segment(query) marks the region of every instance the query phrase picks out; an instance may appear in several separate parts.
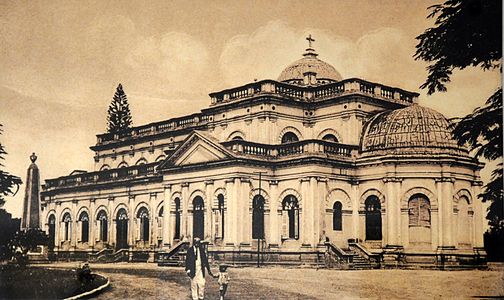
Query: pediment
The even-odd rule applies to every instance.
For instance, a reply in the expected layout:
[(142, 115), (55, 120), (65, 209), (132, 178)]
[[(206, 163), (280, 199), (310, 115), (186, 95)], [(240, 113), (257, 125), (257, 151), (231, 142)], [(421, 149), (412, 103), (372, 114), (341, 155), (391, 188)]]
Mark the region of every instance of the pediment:
[(158, 168), (159, 169), (180, 166), (199, 164), (228, 159), (234, 155), (216, 141), (210, 137), (206, 136), (203, 134), (196, 131), (188, 137), (171, 156), (166, 159)]
[(199, 140), (194, 144), (184, 153), (180, 156), (174, 161), (174, 165), (186, 165), (202, 163), (221, 160), (226, 158), (226, 155), (217, 149), (216, 149), (210, 145)]

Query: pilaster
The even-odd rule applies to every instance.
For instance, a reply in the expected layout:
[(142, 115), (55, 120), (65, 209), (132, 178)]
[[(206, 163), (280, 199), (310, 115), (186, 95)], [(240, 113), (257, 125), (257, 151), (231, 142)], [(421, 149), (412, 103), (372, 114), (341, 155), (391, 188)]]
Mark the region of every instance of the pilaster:
[(170, 207), (171, 201), (172, 187), (170, 184), (166, 184), (165, 186), (164, 184), (163, 198), (164, 196), (163, 203), (163, 207), (162, 232), (163, 248), (170, 248), (172, 240), (171, 232), (174, 231), (170, 229), (171, 214)]
[(213, 193), (213, 189), (214, 181), (212, 180), (206, 180), (205, 183), (205, 196), (206, 200), (205, 207), (205, 226), (204, 231), (205, 239), (208, 239), (213, 242), (214, 240), (214, 235), (212, 225), (212, 207)]
[(279, 247), (281, 239), (280, 235), (279, 224), (279, 216), (277, 211), (278, 205), (278, 180), (270, 180), (269, 183), (270, 199), (270, 203), (269, 207), (270, 211), (270, 230), (267, 230), (267, 235), (269, 233), (269, 242), (270, 246), (275, 247)]
[(182, 207), (181, 229), (181, 235), (186, 239), (190, 237), (188, 236), (192, 236), (192, 232), (189, 232), (188, 215), (189, 197), (189, 183), (181, 183), (182, 195), (181, 203)]

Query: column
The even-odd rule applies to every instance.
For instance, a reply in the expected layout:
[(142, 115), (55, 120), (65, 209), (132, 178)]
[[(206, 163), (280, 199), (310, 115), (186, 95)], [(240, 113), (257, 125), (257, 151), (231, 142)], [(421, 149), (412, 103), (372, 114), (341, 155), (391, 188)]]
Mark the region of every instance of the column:
[(482, 203), (477, 197), (481, 192), (481, 186), (484, 184), (480, 181), (476, 181), (472, 183), (473, 196), (472, 198), (474, 215), (473, 216), (474, 237), (473, 240), (473, 247), (480, 248), (484, 247), (483, 240), (485, 230), (486, 218), (485, 211)]
[(399, 245), (400, 241), (399, 237), (401, 233), (400, 222), (401, 215), (400, 204), (400, 200), (398, 196), (398, 192), (400, 189), (400, 184), (401, 180), (398, 178), (393, 177), (389, 178), (385, 178), (384, 181), (385, 182), (387, 215), (387, 246), (392, 246), (394, 247)]
[(129, 218), (128, 223), (129, 221), (128, 228), (128, 245), (132, 248), (135, 244), (135, 238), (136, 226), (139, 226), (139, 224), (135, 224), (136, 216), (134, 210), (134, 202), (135, 196), (133, 195), (128, 195), (128, 202)]
[(311, 238), (311, 232), (310, 215), (312, 210), (313, 196), (314, 195), (310, 195), (310, 188), (311, 178), (301, 178), (301, 193), (302, 209), (300, 213), (299, 235), (302, 245), (309, 245)]
[(230, 235), (231, 241), (235, 246), (239, 244), (239, 227), (240, 204), (240, 194), (241, 182), (239, 177), (235, 177), (233, 180), (232, 189), (232, 201), (233, 203), (232, 207), (232, 211), (230, 208), (230, 217), (232, 225), (231, 231)]
[(206, 180), (205, 183), (205, 231), (204, 236), (205, 234), (205, 239), (209, 239), (213, 244), (214, 239), (213, 226), (212, 219), (213, 185), (213, 180)]
[(113, 207), (114, 202), (114, 198), (109, 196), (107, 205), (108, 213), (107, 217), (108, 227), (108, 244), (111, 245), (116, 243), (116, 237), (115, 233), (116, 227), (116, 217), (114, 214), (114, 205)]
[(171, 247), (171, 243), (172, 239), (171, 234), (172, 231), (169, 225), (170, 224), (171, 211), (170, 206), (172, 200), (171, 197), (172, 186), (169, 184), (165, 184), (164, 187), (163, 211), (163, 216), (162, 233), (163, 247), (164, 249), (168, 249)]
[(95, 216), (96, 218), (95, 203), (95, 198), (91, 198), (90, 201), (90, 206), (89, 225), (89, 241), (88, 243), (90, 247), (94, 248), (96, 241), (95, 233), (96, 231), (96, 225), (97, 227)]
[(72, 222), (71, 243), (71, 247), (75, 248), (77, 244), (77, 221), (79, 216), (77, 214), (77, 200), (72, 200), (72, 209), (71, 209), (73, 217), (72, 218)]
[(224, 242), (226, 246), (234, 246), (235, 241), (234, 240), (233, 229), (234, 231), (236, 226), (234, 222), (235, 204), (235, 198), (233, 186), (234, 184), (234, 180), (233, 178), (225, 180), (226, 194), (226, 203), (227, 205), (225, 215)]
[(360, 205), (359, 202), (359, 181), (357, 180), (352, 180), (351, 182), (352, 192), (351, 196), (352, 206), (352, 214), (353, 238), (358, 239), (361, 234), (360, 231), (359, 210)]
[(327, 184), (328, 178), (318, 178), (318, 185), (317, 189), (318, 197), (316, 204), (315, 210), (317, 211), (317, 215), (315, 220), (318, 228), (316, 228), (318, 236), (317, 241), (317, 245), (325, 243), (326, 231), (327, 231), (326, 224), (326, 207), (327, 189)]
[(309, 233), (311, 237), (308, 242), (314, 247), (316, 247), (319, 241), (320, 232), (319, 231), (320, 204), (319, 204), (321, 200), (319, 192), (319, 187), (318, 189), (319, 182), (318, 178), (314, 177), (310, 177), (310, 182), (311, 210), (309, 213), (309, 220), (310, 224)]
[(448, 177), (443, 177), (436, 180), (437, 182), (438, 199), (439, 209), (439, 217), (438, 217), (441, 236), (439, 246), (444, 247), (454, 247), (453, 240), (452, 219), (453, 211), (453, 179)]
[(278, 207), (278, 180), (270, 180), (269, 183), (270, 201), (269, 206), (270, 212), (269, 241), (270, 246), (274, 247), (278, 247), (280, 244), (279, 216), (277, 211)]
[(55, 216), (56, 220), (55, 221), (55, 249), (53, 250), (57, 251), (60, 248), (61, 244), (61, 216), (62, 218), (61, 211), (61, 202), (59, 201), (57, 201), (55, 205), (55, 212), (56, 210)]
[(249, 206), (249, 196), (251, 188), (251, 180), (248, 178), (241, 178), (241, 183), (239, 191), (240, 195), (239, 200), (239, 205), (241, 214), (240, 215), (240, 220), (242, 224), (239, 228), (241, 231), (240, 238), (240, 242), (245, 245), (251, 245), (251, 216)]
[(181, 234), (186, 240), (190, 235), (192, 238), (192, 232), (189, 231), (188, 218), (189, 218), (188, 207), (190, 199), (189, 198), (189, 183), (185, 182), (187, 183), (182, 183), (181, 188), (182, 186), (182, 197), (181, 201), (182, 209), (181, 230)]

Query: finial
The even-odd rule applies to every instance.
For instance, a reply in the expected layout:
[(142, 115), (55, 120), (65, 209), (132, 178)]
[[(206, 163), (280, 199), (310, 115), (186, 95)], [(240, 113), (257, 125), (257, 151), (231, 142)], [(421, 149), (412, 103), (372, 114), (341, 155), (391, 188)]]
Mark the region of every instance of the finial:
[(309, 48), (312, 48), (312, 42), (313, 42), (316, 40), (312, 38), (311, 34), (309, 34), (307, 38), (306, 36), (306, 40), (307, 40), (309, 44)]
[(30, 155), (30, 161), (31, 159), (32, 163), (36, 163), (35, 162), (37, 159), (37, 155), (36, 157), (35, 153), (32, 153), (31, 157)]

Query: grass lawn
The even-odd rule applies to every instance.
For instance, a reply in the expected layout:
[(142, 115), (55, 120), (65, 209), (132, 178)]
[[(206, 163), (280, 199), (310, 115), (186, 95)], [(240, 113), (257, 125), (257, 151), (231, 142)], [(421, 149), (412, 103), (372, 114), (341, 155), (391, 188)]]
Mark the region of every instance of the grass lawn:
[[(226, 299), (353, 299), (357, 298), (410, 299), (432, 299), (449, 298), (454, 299), (478, 297), (504, 297), (504, 273), (496, 271), (444, 271), (422, 270), (415, 271), (405, 270), (383, 270), (343, 271), (337, 270), (270, 267), (266, 268), (228, 268), (231, 279)], [(182, 268), (158, 267), (154, 264), (135, 264), (122, 263), (118, 264), (109, 264), (91, 265), (91, 269), (110, 278), (112, 288), (98, 295), (97, 299), (190, 299), (189, 280)], [(207, 278), (206, 291), (206, 299), (218, 299), (218, 285), (215, 279)], [(51, 266), (65, 268), (74, 268), (76, 264), (66, 263)]]
[(78, 280), (76, 276), (75, 268), (71, 269), (50, 269), (38, 267), (31, 267), (21, 268), (13, 266), (5, 265), (0, 267), (0, 299), (61, 299), (82, 293), (98, 287), (106, 283), (106, 279), (99, 276), (93, 281), (88, 284), (81, 284)]

